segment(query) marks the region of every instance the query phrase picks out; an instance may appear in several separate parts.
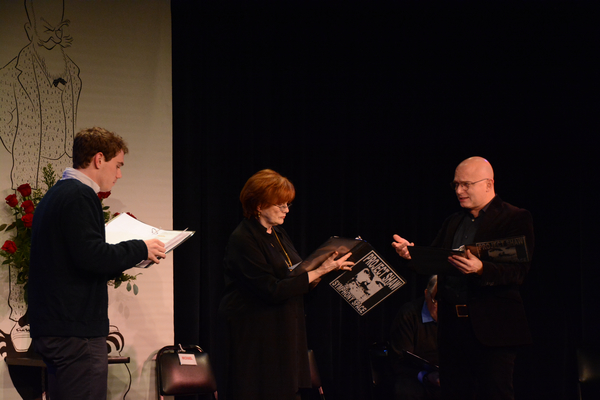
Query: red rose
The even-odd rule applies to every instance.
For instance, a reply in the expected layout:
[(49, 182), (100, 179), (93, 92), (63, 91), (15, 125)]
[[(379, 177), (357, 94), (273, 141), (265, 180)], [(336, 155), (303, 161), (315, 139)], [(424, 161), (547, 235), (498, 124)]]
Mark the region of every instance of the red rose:
[(26, 228), (31, 228), (33, 220), (33, 214), (25, 214), (21, 219), (23, 223)]
[(98, 192), (98, 198), (101, 200), (105, 199), (109, 197), (111, 193), (111, 191), (106, 191), (108, 192)]
[(29, 200), (25, 200), (21, 205), (21, 206), (26, 214), (32, 214), (34, 211), (35, 207), (33, 201)]
[(27, 183), (25, 184), (23, 184), (18, 187), (17, 190), (23, 197), (27, 197), (31, 195), (32, 190), (29, 184)]
[(4, 251), (6, 251), (8, 253), (13, 254), (17, 251), (17, 247), (15, 243), (15, 242), (8, 240), (7, 239), (1, 249)]
[(132, 217), (132, 218), (137, 219), (134, 215), (129, 212), (126, 212), (126, 214), (127, 214)]
[(11, 194), (5, 198), (6, 202), (10, 207), (14, 207), (17, 206), (18, 202), (18, 198), (17, 198), (16, 194)]

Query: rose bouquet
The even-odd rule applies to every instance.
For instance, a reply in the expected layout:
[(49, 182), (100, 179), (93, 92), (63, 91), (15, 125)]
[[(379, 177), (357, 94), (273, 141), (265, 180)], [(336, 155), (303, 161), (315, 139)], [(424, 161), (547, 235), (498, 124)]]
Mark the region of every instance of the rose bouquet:
[(14, 220), (9, 224), (4, 224), (0, 225), (0, 231), (4, 231), (12, 233), (11, 239), (5, 241), (0, 251), (0, 255), (4, 258), (3, 265), (13, 265), (17, 270), (17, 283), (23, 284), (26, 292), (28, 279), (31, 237), (31, 229), (35, 207), (41, 198), (35, 195), (29, 184), (22, 184), (17, 189), (17, 193), (9, 195), (5, 199), (7, 204), (11, 209)]
[[(34, 190), (26, 183), (19, 186), (14, 194), (8, 195), (5, 200), (12, 214), (13, 222), (6, 224), (0, 224), (0, 232), (4, 231), (11, 234), (10, 239), (5, 241), (0, 250), (0, 257), (4, 258), (2, 265), (13, 266), (17, 271), (17, 284), (23, 284), (25, 304), (27, 300), (27, 288), (29, 273), (29, 267), (31, 240), (31, 230), (35, 209), (43, 197), (46, 191), (56, 183), (56, 174), (50, 164), (43, 168), (45, 191), (39, 188)], [(127, 283), (126, 289), (137, 295), (139, 287), (131, 282), (136, 280), (137, 275), (123, 274), (107, 283), (117, 289), (124, 283)], [(119, 213), (111, 214), (108, 206), (102, 205), (105, 223)], [(110, 196), (110, 192), (99, 192), (98, 196), (101, 202), (106, 198)]]

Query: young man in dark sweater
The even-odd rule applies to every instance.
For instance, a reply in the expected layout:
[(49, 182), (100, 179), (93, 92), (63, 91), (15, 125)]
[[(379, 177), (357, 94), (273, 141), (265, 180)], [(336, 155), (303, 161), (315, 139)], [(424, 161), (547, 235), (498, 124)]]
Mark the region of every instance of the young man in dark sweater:
[(114, 245), (106, 243), (103, 211), (97, 193), (109, 191), (121, 176), (121, 171), (128, 148), (120, 136), (101, 128), (93, 128), (79, 132), (74, 139), (73, 152), (73, 168), (66, 169), (61, 180), (49, 189), (36, 209), (33, 222), (29, 280), (29, 316), (34, 349), (42, 355), (47, 366), (50, 397), (55, 400), (66, 399), (106, 399), (108, 371), (106, 337), (109, 332), (107, 281), (148, 258), (156, 263), (165, 256), (164, 244), (158, 240), (131, 240)]

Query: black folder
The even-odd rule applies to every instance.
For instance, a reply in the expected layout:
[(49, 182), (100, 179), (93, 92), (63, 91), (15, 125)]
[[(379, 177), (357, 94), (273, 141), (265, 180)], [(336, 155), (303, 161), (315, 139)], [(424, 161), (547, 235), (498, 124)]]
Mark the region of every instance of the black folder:
[(530, 262), (525, 236), (512, 237), (484, 242), (479, 242), (462, 246), (460, 249), (454, 250), (422, 246), (409, 246), (407, 248), (411, 256), (408, 266), (419, 274), (425, 274), (432, 275), (436, 274), (451, 275), (462, 275), (458, 269), (448, 262), (448, 258), (452, 255), (465, 255), (465, 251), (468, 250), (475, 256), (484, 261), (503, 263)]
[(430, 275), (434, 275), (438, 274), (443, 275), (462, 275), (461, 272), (448, 261), (448, 257), (455, 254), (462, 255), (463, 253), (459, 251), (445, 249), (433, 247), (419, 246), (409, 246), (407, 248), (411, 256), (408, 267), (420, 274)]
[(351, 239), (353, 238), (346, 238), (335, 236), (331, 237), (325, 242), (309, 256), (294, 268), (291, 274), (296, 275), (306, 271), (310, 271), (316, 268), (336, 251), (338, 252), (337, 258), (342, 257), (349, 252), (358, 250), (358, 248), (364, 245), (369, 245), (365, 241), (359, 238)]

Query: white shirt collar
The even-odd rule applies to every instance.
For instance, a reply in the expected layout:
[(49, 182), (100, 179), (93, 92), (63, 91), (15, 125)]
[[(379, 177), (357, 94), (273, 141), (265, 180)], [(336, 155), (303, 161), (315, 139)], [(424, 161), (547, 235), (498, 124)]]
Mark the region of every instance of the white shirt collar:
[(100, 192), (100, 186), (89, 177), (80, 171), (76, 169), (68, 167), (63, 173), (61, 180), (71, 179), (75, 179), (79, 181), (93, 189), (96, 193)]

